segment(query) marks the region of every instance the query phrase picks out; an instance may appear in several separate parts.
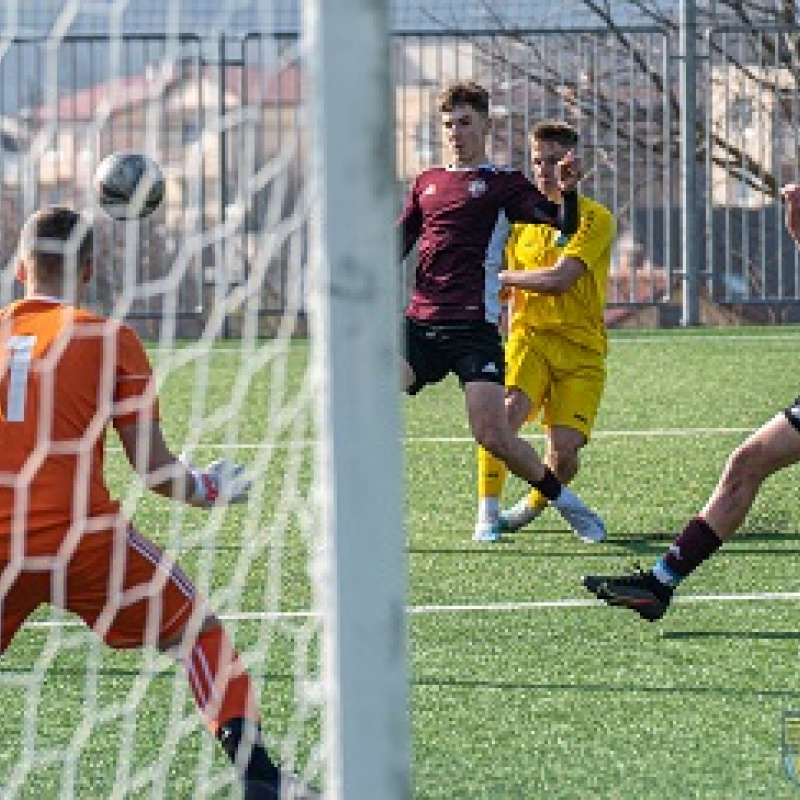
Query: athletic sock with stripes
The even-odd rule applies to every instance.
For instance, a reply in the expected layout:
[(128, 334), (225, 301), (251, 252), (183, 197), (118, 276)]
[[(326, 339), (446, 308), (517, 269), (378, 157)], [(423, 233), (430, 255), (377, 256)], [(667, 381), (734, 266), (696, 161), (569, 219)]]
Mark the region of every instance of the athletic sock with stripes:
[(246, 669), (225, 630), (217, 625), (200, 632), (185, 663), (191, 687), (198, 707), (212, 732), (216, 735), (226, 753), (243, 779), (278, 783), (280, 771), (271, 761), (263, 745), (253, 687)]
[(651, 571), (660, 582), (671, 587), (675, 587), (721, 547), (722, 541), (703, 518), (695, 517), (690, 521), (665, 554), (656, 564)]

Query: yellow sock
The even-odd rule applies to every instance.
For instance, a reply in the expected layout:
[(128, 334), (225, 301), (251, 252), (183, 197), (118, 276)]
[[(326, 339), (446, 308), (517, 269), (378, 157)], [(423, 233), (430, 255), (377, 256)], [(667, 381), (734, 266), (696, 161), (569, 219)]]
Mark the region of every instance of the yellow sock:
[(528, 505), (533, 509), (537, 510), (537, 511), (542, 509), (548, 505), (550, 501), (536, 489), (532, 488), (528, 498)]
[(506, 475), (506, 468), (504, 463), (496, 458), (483, 448), (479, 446), (478, 461), (478, 491), (479, 497), (501, 497)]

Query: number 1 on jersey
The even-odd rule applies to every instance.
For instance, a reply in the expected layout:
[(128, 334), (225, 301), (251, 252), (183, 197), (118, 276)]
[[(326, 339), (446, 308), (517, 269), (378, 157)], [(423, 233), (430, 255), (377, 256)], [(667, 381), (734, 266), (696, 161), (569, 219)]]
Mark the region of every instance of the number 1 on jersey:
[(24, 422), (26, 396), (28, 376), (31, 365), (36, 336), (11, 336), (6, 343), (6, 349), (10, 351), (8, 392), (5, 418), (7, 422)]

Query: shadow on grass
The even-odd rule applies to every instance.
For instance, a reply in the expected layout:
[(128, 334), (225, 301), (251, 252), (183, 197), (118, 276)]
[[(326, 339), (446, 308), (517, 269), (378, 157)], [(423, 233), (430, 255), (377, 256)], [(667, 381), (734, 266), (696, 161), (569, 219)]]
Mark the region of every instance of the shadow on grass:
[(800, 631), (667, 631), (660, 634), (660, 638), (664, 639), (675, 640), (718, 639), (767, 641), (772, 640), (800, 640)]
[[(739, 532), (718, 552), (717, 557), (734, 557), (738, 555), (757, 556), (773, 556), (800, 555), (800, 532), (794, 531), (786, 533), (764, 532)], [(666, 547), (674, 541), (677, 533), (655, 533), (609, 537), (605, 543), (620, 547), (635, 555), (661, 555)], [(797, 546), (777, 547), (748, 546), (780, 542)]]
[[(498, 543), (474, 543), (464, 538), (462, 547), (409, 545), (407, 552), (412, 554), (467, 555), (484, 555), (568, 557), (583, 556), (608, 558), (613, 556), (646, 555), (661, 555), (677, 536), (674, 532), (652, 532), (637, 534), (611, 535), (600, 544), (586, 544), (579, 541), (574, 535), (562, 530), (537, 530), (533, 532), (505, 534)], [(733, 538), (717, 555), (727, 557), (739, 555), (783, 556), (800, 554), (800, 532), (785, 533), (743, 533)], [(555, 544), (558, 538), (576, 548), (557, 550), (541, 549), (535, 545)], [(781, 542), (797, 546), (777, 547), (747, 546), (774, 543)], [(609, 547), (618, 548), (624, 552), (610, 552)]]

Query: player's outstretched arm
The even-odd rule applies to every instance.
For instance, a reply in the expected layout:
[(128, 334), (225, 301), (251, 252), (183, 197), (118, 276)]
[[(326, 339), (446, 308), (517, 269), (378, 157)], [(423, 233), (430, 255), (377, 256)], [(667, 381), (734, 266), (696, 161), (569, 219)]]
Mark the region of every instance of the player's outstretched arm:
[(504, 270), (499, 273), (499, 278), (503, 289), (522, 289), (544, 294), (558, 295), (567, 292), (587, 270), (587, 266), (581, 259), (573, 257), (562, 257), (555, 266), (536, 270)]
[(143, 424), (134, 423), (119, 427), (117, 431), (128, 461), (149, 489), (165, 497), (200, 507), (210, 507), (216, 504), (239, 503), (247, 500), (252, 481), (245, 475), (243, 466), (217, 459), (202, 469), (194, 468), (185, 458), (175, 456), (166, 444), (160, 424), (156, 419)]

